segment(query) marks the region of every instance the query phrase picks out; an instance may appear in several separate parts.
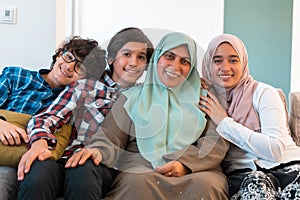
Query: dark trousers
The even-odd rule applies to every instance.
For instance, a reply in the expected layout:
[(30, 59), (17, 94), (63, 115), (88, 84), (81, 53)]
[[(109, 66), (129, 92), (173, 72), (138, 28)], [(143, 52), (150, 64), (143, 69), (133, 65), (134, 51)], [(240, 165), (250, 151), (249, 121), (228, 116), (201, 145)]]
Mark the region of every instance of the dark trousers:
[(88, 160), (84, 165), (73, 168), (63, 168), (66, 162), (65, 158), (58, 161), (49, 160), (41, 161), (36, 160), (33, 164), (28, 174), (26, 174), (24, 181), (20, 182), (18, 197), (19, 200), (54, 200), (60, 196), (64, 196), (64, 199), (70, 199), (74, 200), (79, 199), (91, 200), (102, 199), (109, 190), (110, 190), (113, 180), (117, 173), (118, 172), (103, 165), (95, 166), (91, 160)]

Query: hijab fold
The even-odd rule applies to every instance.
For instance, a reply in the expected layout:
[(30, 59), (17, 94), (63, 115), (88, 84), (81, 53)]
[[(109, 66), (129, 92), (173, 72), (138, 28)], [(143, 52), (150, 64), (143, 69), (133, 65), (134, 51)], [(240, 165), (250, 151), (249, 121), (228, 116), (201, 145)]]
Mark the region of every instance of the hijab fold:
[[(154, 168), (162, 165), (166, 163), (162, 156), (182, 149), (195, 142), (201, 135), (205, 127), (206, 122), (204, 113), (198, 109), (198, 104), (201, 87), (200, 78), (196, 66), (197, 62), (196, 45), (194, 41), (188, 36), (182, 33), (174, 32), (164, 36), (156, 48), (150, 61), (144, 84), (140, 86), (134, 87), (124, 92), (127, 99), (124, 107), (135, 125), (137, 145), (142, 156), (151, 163)], [(157, 69), (157, 64), (160, 58), (165, 52), (185, 44), (189, 52), (191, 63), (191, 69), (185, 81), (172, 88), (169, 88), (162, 84), (158, 76)]]

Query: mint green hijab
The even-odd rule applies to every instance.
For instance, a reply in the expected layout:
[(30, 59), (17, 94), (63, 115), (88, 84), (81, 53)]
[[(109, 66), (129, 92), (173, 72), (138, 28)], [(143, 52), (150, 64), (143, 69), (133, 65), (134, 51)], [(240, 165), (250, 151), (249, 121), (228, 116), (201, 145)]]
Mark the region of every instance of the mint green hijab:
[[(124, 107), (135, 125), (137, 144), (140, 152), (143, 157), (151, 163), (154, 168), (167, 163), (163, 158), (164, 155), (183, 149), (197, 140), (204, 130), (206, 122), (204, 113), (198, 109), (198, 103), (201, 90), (200, 78), (196, 67), (197, 61), (196, 48), (196, 44), (193, 39), (182, 33), (174, 32), (164, 36), (156, 48), (150, 61), (144, 84), (140, 86), (134, 87), (124, 92), (127, 99)], [(168, 88), (160, 82), (157, 72), (157, 64), (159, 59), (165, 52), (184, 44), (188, 49), (190, 55), (191, 65), (191, 69), (185, 81), (172, 88)]]

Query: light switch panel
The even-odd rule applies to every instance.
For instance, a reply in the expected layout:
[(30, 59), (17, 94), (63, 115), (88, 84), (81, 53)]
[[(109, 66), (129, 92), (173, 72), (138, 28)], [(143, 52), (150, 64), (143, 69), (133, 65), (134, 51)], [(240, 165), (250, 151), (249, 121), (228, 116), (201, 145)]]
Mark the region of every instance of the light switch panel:
[(16, 22), (17, 9), (16, 7), (6, 6), (0, 6), (0, 23), (2, 23), (15, 24)]

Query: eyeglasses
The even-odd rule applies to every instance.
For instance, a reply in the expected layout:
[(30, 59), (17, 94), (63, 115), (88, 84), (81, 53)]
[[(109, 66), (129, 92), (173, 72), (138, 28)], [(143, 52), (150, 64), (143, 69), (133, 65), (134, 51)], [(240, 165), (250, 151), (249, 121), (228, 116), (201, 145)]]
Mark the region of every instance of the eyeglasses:
[(70, 63), (75, 62), (74, 69), (75, 72), (80, 75), (85, 75), (86, 73), (86, 67), (79, 61), (77, 59), (70, 51), (66, 50), (65, 50), (62, 55), (62, 58), (65, 62)]

